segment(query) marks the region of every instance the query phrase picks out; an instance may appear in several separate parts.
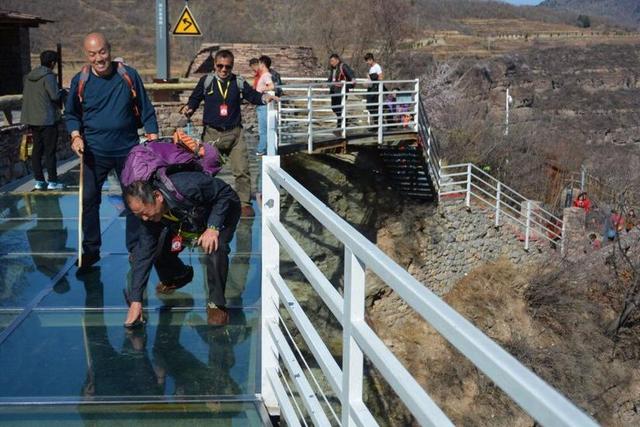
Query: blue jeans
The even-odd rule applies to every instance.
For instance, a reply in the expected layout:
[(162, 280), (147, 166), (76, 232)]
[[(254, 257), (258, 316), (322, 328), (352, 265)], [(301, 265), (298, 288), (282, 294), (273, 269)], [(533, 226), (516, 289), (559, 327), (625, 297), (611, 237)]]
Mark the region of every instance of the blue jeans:
[(259, 142), (257, 148), (257, 152), (261, 153), (266, 154), (267, 148), (267, 105), (260, 105), (256, 107), (257, 118), (258, 120), (259, 138)]

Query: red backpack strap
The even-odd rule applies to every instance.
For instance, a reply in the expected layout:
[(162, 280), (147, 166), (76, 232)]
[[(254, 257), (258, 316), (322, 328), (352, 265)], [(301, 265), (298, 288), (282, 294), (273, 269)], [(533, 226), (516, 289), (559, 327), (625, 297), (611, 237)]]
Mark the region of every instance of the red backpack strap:
[(87, 81), (88, 81), (90, 73), (90, 66), (88, 65), (84, 65), (81, 70), (78, 85), (78, 90), (77, 95), (81, 104), (82, 104), (83, 100), (83, 95), (85, 86)]
[(337, 81), (345, 80), (346, 82), (346, 75), (343, 68), (343, 64), (342, 61), (339, 65), (340, 72), (339, 73), (337, 79)]
[(131, 93), (133, 104), (133, 111), (136, 118), (140, 118), (141, 116), (139, 108), (137, 102), (137, 93), (135, 89), (135, 86), (132, 79), (128, 73), (127, 73), (125, 65), (121, 62), (117, 62), (117, 71), (129, 88)]

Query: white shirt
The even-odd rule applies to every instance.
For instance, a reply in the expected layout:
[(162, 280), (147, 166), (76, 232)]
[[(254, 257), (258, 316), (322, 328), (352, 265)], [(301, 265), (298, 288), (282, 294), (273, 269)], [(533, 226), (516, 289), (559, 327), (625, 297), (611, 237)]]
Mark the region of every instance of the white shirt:
[(266, 72), (267, 73), (261, 74), (261, 75), (256, 86), (256, 90), (261, 93), (263, 93), (267, 90), (267, 86), (273, 84), (272, 77), (270, 73)]
[(378, 63), (374, 63), (370, 68), (368, 72), (368, 74), (374, 74), (379, 75), (382, 73), (382, 69), (380, 65)]

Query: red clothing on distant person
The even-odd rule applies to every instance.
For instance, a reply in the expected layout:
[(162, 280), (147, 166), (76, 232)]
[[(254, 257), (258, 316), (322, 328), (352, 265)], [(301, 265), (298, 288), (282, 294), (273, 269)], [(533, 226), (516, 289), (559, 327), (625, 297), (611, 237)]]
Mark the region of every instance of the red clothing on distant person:
[(614, 228), (617, 232), (619, 232), (623, 230), (624, 224), (624, 219), (620, 213), (613, 213), (611, 216), (611, 221)]
[(584, 209), (586, 214), (588, 214), (591, 208), (591, 201), (587, 198), (586, 197), (582, 199), (579, 198), (574, 201), (573, 206), (576, 207), (582, 208)]
[(253, 86), (254, 89), (257, 89), (258, 83), (260, 79), (261, 75), (260, 70), (256, 70), (254, 75)]

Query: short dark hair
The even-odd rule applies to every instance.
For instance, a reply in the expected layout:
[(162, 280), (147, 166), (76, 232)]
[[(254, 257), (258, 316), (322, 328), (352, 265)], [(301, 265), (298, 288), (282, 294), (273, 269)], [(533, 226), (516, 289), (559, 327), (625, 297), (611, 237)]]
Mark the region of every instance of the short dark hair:
[(270, 68), (271, 66), (271, 59), (269, 56), (263, 55), (259, 57), (259, 62), (264, 64), (267, 68)]
[(370, 60), (375, 60), (374, 55), (370, 52), (365, 54), (364, 59), (365, 61)]
[(330, 55), (329, 59), (335, 58), (336, 59), (340, 61), (341, 60), (339, 55), (335, 53), (334, 53)]
[(58, 56), (57, 52), (50, 50), (44, 50), (40, 55), (40, 62), (42, 66), (51, 67), (52, 67), (54, 63), (58, 62)]
[(216, 61), (220, 58), (230, 58), (233, 63), (234, 59), (234, 55), (233, 54), (230, 50), (224, 49), (216, 52), (214, 57), (214, 61)]
[(259, 59), (254, 57), (249, 60), (249, 65), (253, 65), (258, 64), (259, 60)]
[(154, 193), (157, 189), (148, 181), (135, 181), (129, 185), (124, 187), (124, 193), (125, 199), (130, 198), (137, 198), (141, 200), (144, 204), (150, 204), (154, 203)]

